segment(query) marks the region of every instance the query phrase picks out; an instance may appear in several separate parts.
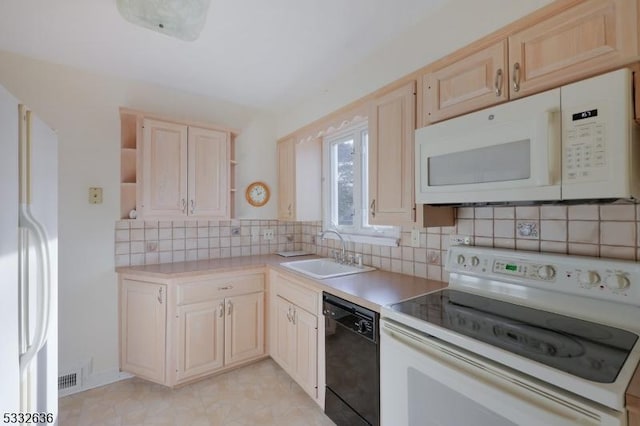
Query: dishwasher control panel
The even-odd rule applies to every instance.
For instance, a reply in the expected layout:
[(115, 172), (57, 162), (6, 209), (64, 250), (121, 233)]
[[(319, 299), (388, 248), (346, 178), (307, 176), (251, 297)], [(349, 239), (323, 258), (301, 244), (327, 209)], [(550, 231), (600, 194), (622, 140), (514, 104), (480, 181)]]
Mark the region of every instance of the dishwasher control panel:
[(333, 321), (336, 326), (343, 327), (368, 339), (377, 342), (378, 338), (378, 314), (375, 312), (346, 300), (324, 292), (323, 297), (323, 313), (326, 318), (330, 320), (329, 327)]

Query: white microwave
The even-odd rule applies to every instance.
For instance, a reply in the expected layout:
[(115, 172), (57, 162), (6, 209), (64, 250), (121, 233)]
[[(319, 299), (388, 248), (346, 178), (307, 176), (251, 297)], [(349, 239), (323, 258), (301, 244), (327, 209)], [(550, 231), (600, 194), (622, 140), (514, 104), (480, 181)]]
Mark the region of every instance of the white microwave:
[(419, 129), (415, 132), (416, 154), (416, 201), (422, 204), (453, 204), (572, 201), (579, 200), (636, 199), (640, 196), (640, 152), (638, 127), (633, 118), (633, 99), (632, 72), (626, 68), (617, 71), (452, 119)]

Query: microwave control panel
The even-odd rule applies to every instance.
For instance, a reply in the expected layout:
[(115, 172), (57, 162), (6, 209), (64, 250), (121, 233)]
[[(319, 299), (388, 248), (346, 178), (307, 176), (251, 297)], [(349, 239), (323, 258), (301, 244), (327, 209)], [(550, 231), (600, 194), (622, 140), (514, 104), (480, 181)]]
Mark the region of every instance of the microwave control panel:
[(583, 110), (565, 112), (563, 145), (564, 151), (564, 178), (566, 182), (581, 182), (607, 179), (607, 163), (606, 128), (603, 108), (588, 108)]

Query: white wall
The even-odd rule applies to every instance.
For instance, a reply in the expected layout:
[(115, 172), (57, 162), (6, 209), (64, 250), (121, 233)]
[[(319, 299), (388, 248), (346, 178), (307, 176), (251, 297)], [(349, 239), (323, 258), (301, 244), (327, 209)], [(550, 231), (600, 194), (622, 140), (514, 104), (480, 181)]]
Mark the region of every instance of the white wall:
[[(118, 108), (124, 106), (174, 117), (220, 124), (247, 130), (237, 141), (240, 160), (247, 164), (238, 166), (238, 184), (243, 185), (251, 179), (265, 180), (275, 187), (275, 132), (272, 120), (255, 111), (232, 104), (144, 83), (105, 76), (39, 61), (0, 51), (0, 84), (28, 105), (59, 134), (59, 252), (60, 372), (93, 359), (94, 381), (112, 377), (118, 369), (117, 345), (117, 289), (114, 268), (114, 223), (119, 213), (119, 160), (120, 128)], [(243, 217), (276, 217), (275, 201), (258, 212), (253, 212), (244, 200), (243, 186), (239, 186), (238, 211)], [(88, 188), (92, 186), (104, 187), (104, 203), (99, 205), (88, 205)]]
[(326, 90), (302, 101), (296, 107), (278, 113), (277, 134), (281, 137), (386, 85), (508, 24), (540, 7), (549, 4), (553, 0), (449, 0), (430, 16), (404, 33), (376, 51), (365, 60), (345, 72), (332, 83), (326, 86)]

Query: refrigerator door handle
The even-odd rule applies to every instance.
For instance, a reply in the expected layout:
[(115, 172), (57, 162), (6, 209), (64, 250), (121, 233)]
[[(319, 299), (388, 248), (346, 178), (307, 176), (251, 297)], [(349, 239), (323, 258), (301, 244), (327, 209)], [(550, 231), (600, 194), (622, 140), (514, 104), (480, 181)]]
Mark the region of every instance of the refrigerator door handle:
[[(25, 375), (31, 363), (46, 341), (50, 319), (51, 296), (50, 291), (51, 280), (50, 257), (48, 246), (48, 240), (45, 229), (32, 215), (30, 206), (31, 202), (31, 112), (21, 105), (19, 107), (20, 127), (20, 166), (21, 170), (20, 189), (19, 227), (28, 230), (35, 240), (35, 252), (37, 256), (37, 267), (38, 275), (36, 323), (32, 342), (21, 342), (21, 347), (25, 349), (19, 359), (21, 378)], [(22, 280), (21, 285), (28, 285), (28, 280)], [(28, 324), (22, 324), (23, 329), (28, 330)], [(26, 289), (21, 289), (21, 294), (27, 294)], [(28, 300), (23, 302), (28, 307)], [(20, 242), (25, 243), (26, 239)]]
[[(32, 361), (38, 352), (45, 344), (48, 331), (50, 304), (50, 260), (46, 234), (42, 225), (33, 218), (28, 205), (22, 204), (20, 210), (20, 227), (27, 229), (34, 238), (35, 252), (38, 258), (37, 267), (39, 277), (38, 284), (36, 323), (32, 341), (26, 343), (26, 351), (20, 355), (20, 366), (21, 374), (24, 374)], [(29, 283), (23, 281), (24, 286)]]

